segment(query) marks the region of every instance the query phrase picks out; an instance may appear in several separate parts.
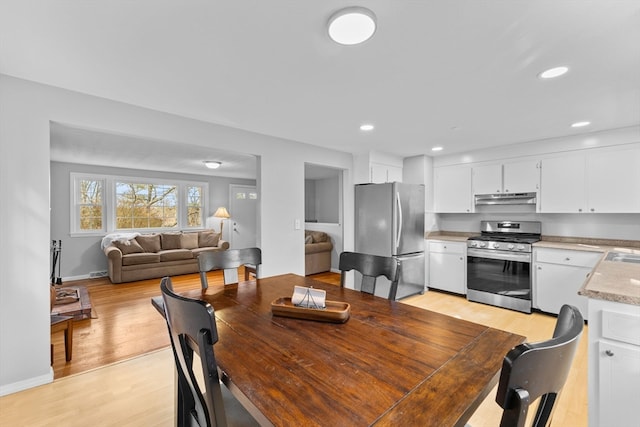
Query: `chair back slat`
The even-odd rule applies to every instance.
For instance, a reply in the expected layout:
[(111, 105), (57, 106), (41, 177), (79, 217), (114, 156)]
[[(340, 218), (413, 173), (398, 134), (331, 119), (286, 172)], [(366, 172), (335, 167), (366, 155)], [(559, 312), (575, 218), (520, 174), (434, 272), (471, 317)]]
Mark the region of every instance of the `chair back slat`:
[(568, 305), (563, 305), (560, 311), (552, 338), (543, 342), (522, 344), (509, 351), (504, 359), (496, 398), (496, 402), (504, 409), (501, 427), (523, 426), (526, 419), (529, 404), (541, 397), (533, 425), (542, 427), (546, 425), (552, 415), (555, 402), (568, 377), (584, 326), (584, 320), (579, 310), (575, 307)]
[[(170, 278), (164, 277), (160, 284), (164, 305), (165, 315), (178, 372), (179, 383), (183, 400), (177, 404), (181, 407), (180, 416), (186, 425), (210, 426), (226, 426), (226, 418), (213, 345), (219, 340), (212, 306), (204, 301), (183, 297), (174, 293)], [(194, 353), (200, 357), (204, 390), (198, 382), (194, 369)]]
[(354, 269), (363, 275), (362, 282), (361, 291), (366, 293), (375, 294), (376, 280), (379, 276), (383, 276), (391, 281), (388, 298), (392, 300), (396, 300), (397, 289), (400, 272), (399, 261), (393, 257), (386, 257), (368, 254), (352, 252), (342, 252), (340, 256), (339, 265), (341, 272), (341, 286), (344, 287), (345, 283), (346, 273)]
[(198, 257), (201, 285), (204, 290), (208, 288), (207, 272), (215, 270), (223, 270), (224, 280), (225, 285), (239, 282), (238, 281), (237, 269), (242, 266), (245, 266), (245, 280), (249, 280), (249, 272), (253, 273), (258, 279), (259, 275), (258, 272), (262, 257), (260, 248), (245, 248), (241, 249), (230, 249), (225, 251), (205, 252), (201, 253)]

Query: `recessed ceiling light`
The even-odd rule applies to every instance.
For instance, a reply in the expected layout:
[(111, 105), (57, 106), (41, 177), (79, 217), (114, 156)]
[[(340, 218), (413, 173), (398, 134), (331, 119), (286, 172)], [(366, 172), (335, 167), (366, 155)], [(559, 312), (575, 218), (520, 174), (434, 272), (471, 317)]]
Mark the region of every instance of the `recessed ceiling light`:
[(443, 150), (443, 147), (441, 146), (438, 146), (434, 147), (430, 150), (435, 151), (439, 151)]
[(544, 79), (550, 79), (558, 77), (563, 75), (568, 72), (569, 68), (565, 66), (558, 66), (560, 67), (555, 67), (544, 71), (539, 74), (539, 78)]
[(571, 124), (571, 127), (576, 128), (583, 127), (587, 126), (591, 124), (591, 122), (587, 121), (582, 121)]
[(220, 167), (222, 163), (218, 161), (204, 161), (205, 166), (208, 168), (212, 169), (216, 169)]
[(363, 124), (360, 126), (360, 130), (365, 131), (370, 131), (374, 129), (374, 125), (370, 124)]
[(345, 45), (353, 45), (361, 43), (372, 37), (376, 30), (376, 19), (375, 15), (371, 10), (361, 7), (349, 7), (340, 10), (331, 16), (328, 25), (328, 32), (331, 39), (340, 44)]

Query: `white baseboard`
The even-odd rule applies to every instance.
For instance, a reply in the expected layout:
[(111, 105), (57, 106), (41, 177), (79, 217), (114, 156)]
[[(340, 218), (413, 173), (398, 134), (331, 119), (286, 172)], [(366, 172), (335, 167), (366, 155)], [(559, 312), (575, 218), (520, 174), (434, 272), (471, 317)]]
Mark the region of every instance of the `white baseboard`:
[(46, 384), (53, 382), (54, 377), (53, 368), (50, 368), (50, 372), (44, 375), (27, 379), (22, 381), (17, 382), (0, 386), (0, 396), (3, 396), (21, 391), (31, 388)]

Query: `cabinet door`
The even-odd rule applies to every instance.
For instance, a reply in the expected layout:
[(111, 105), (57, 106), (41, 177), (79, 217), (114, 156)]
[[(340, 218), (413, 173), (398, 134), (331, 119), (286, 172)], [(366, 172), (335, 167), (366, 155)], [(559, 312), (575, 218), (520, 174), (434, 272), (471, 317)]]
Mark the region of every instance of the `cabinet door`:
[(529, 160), (520, 162), (509, 163), (503, 164), (503, 191), (506, 193), (521, 193), (538, 192), (540, 181), (540, 173), (539, 162), (536, 160)]
[(471, 168), (467, 166), (450, 166), (435, 169), (435, 211), (444, 213), (463, 212), (471, 212), (472, 201), (471, 188)]
[(640, 148), (613, 151), (605, 151), (601, 150), (589, 154), (587, 158), (587, 172), (588, 204), (589, 212), (602, 213), (633, 213), (640, 212)]
[(497, 164), (495, 165), (490, 165), (475, 167), (472, 168), (472, 178), (473, 194), (491, 194), (502, 193), (502, 164)]
[(544, 213), (576, 213), (586, 211), (586, 202), (585, 167), (586, 162), (584, 154), (574, 154), (566, 156), (556, 157), (542, 160), (540, 194), (540, 211)]
[(600, 426), (631, 426), (638, 422), (638, 408), (640, 392), (640, 348), (634, 346), (617, 344), (606, 340), (600, 340), (598, 344), (597, 362), (598, 366), (600, 387), (597, 391), (599, 400), (600, 419), (592, 424)]
[(461, 294), (465, 294), (465, 259), (462, 254), (442, 253), (433, 253), (429, 252), (429, 287), (456, 293)]
[(371, 173), (370, 172), (371, 178), (371, 183), (387, 183), (387, 167), (381, 164), (371, 163), (370, 167)]
[(388, 182), (403, 182), (403, 169), (399, 167), (392, 166), (388, 166), (387, 171), (387, 176)]
[(542, 263), (536, 263), (535, 278), (535, 293), (536, 297), (535, 306), (539, 309), (549, 313), (558, 314), (563, 304), (570, 304), (576, 306), (580, 311), (584, 318), (588, 319), (588, 298), (577, 294), (583, 285), (592, 269), (588, 267), (580, 267)]

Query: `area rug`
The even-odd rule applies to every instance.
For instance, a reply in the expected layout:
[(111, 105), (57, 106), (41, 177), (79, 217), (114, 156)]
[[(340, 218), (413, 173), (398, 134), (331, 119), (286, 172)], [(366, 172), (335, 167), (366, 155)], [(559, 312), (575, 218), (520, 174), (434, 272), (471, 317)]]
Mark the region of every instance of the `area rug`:
[(66, 287), (56, 288), (56, 301), (50, 314), (54, 315), (73, 316), (74, 320), (81, 320), (93, 318), (97, 318), (97, 315), (92, 307), (88, 292), (85, 286), (70, 286)]

